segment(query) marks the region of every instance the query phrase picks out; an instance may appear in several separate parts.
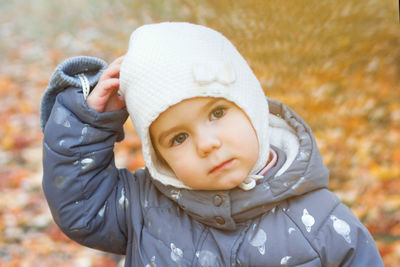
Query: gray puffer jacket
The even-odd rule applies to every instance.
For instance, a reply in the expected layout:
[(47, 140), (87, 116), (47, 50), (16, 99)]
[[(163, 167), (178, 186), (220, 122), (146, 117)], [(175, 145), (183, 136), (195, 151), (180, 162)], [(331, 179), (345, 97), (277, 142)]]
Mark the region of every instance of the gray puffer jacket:
[(184, 190), (162, 185), (151, 177), (145, 168), (132, 173), (126, 169), (117, 169), (114, 162), (114, 143), (123, 139), (123, 124), (128, 115), (126, 110), (98, 113), (87, 106), (83, 96), (80, 81), (76, 74), (84, 73), (93, 88), (106, 65), (102, 60), (86, 57), (68, 59), (58, 66), (42, 99), (41, 121), (44, 133), (43, 150), (43, 188), (54, 219), (65, 234), (83, 245), (102, 250), (126, 255), (125, 266), (159, 266), (361, 266), (384, 266), (371, 235), (346, 206), (327, 188), (328, 172), (323, 163), (311, 131), (301, 118), (283, 104), (269, 99), (271, 113), (282, 117), (294, 130), (299, 140), (300, 147), (297, 156), (284, 173), (275, 175), (286, 160), (284, 151), (274, 146), (279, 158), (277, 165), (267, 173), (254, 189), (246, 192), (238, 188), (227, 191), (210, 191)]

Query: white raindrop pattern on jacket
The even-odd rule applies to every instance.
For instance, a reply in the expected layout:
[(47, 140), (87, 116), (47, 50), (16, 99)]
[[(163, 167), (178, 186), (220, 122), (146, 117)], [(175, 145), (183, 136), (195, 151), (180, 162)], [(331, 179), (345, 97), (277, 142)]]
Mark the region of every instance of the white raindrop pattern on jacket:
[(305, 210), (304, 208), (302, 217), (301, 219), (303, 224), (305, 225), (307, 232), (309, 232), (311, 231), (311, 227), (314, 225), (315, 221), (314, 217), (311, 215), (309, 213), (306, 208)]
[(180, 248), (176, 247), (174, 243), (172, 243), (170, 244), (171, 252), (170, 256), (173, 261), (177, 263), (178, 266), (181, 266), (181, 261), (183, 257), (183, 252)]
[[(258, 229), (258, 231), (253, 235), (249, 236), (249, 243), (253, 246), (257, 248), (261, 255), (264, 255), (265, 253), (265, 245), (267, 240), (267, 236), (264, 230), (262, 229)], [(255, 230), (256, 224), (253, 225), (253, 230)]]
[(263, 190), (268, 191), (270, 190), (270, 185), (267, 183), (263, 183), (262, 186)]
[(67, 111), (64, 108), (58, 107), (57, 108), (54, 115), (54, 120), (56, 124), (62, 125), (67, 128), (70, 128), (71, 126), (71, 125), (67, 118), (69, 115)]
[(215, 267), (219, 266), (216, 255), (214, 254), (210, 251), (206, 250), (201, 250), (203, 251), (197, 251), (196, 254), (197, 259), (198, 257), (199, 264), (203, 267)]
[(300, 151), (298, 154), (297, 160), (302, 161), (309, 161), (310, 156), (310, 152), (306, 151)]
[(146, 265), (145, 267), (156, 267), (155, 258), (155, 256), (154, 256), (149, 260), (151, 261), (147, 264)]
[(292, 257), (293, 256), (286, 256), (282, 258), (280, 262), (281, 266), (286, 266), (288, 265), (290, 260)]
[(98, 214), (100, 217), (103, 217), (107, 206), (107, 201), (99, 211)]
[(303, 176), (301, 177), (297, 180), (297, 181), (292, 187), (292, 188), (295, 192), (306, 180), (307, 179)]
[(63, 139), (59, 141), (59, 146), (62, 147), (63, 147), (65, 143), (65, 139), (64, 141)]
[(127, 208), (129, 204), (129, 200), (127, 198), (125, 194), (125, 188), (122, 188), (121, 191), (121, 196), (118, 201), (119, 207), (122, 211), (125, 211)]
[(81, 160), (81, 166), (82, 170), (85, 170), (90, 168), (94, 163), (94, 159), (92, 158), (85, 158)]
[(81, 136), (79, 140), (80, 143), (84, 141), (86, 134), (87, 136), (88, 131), (88, 127), (86, 126), (82, 129), (81, 134)]
[(180, 190), (176, 190), (174, 189), (170, 191), (170, 195), (173, 199), (177, 201), (181, 198), (181, 194)]
[(349, 224), (343, 220), (340, 219), (333, 215), (331, 215), (330, 218), (333, 222), (333, 226), (334, 230), (346, 240), (346, 242), (350, 244), (351, 243), (350, 232), (351, 230)]
[(296, 231), (296, 229), (292, 227), (291, 227), (288, 229), (288, 233), (291, 234), (292, 232)]

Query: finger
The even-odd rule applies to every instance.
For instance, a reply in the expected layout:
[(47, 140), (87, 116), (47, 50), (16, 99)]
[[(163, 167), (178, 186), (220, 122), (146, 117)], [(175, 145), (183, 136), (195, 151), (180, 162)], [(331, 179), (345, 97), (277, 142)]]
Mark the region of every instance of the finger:
[(126, 106), (125, 99), (123, 95), (119, 95), (118, 93), (118, 97), (119, 99), (123, 104), (123, 106)]
[(99, 82), (99, 83), (94, 89), (92, 92), (93, 96), (96, 97), (102, 98), (106, 97), (107, 98), (114, 92), (118, 91), (119, 89), (119, 79), (115, 78), (111, 78), (113, 79), (109, 79)]
[(108, 101), (104, 108), (104, 111), (119, 110), (125, 107), (126, 106), (124, 98), (116, 93), (115, 93), (110, 97), (110, 101)]
[(119, 77), (119, 73), (120, 69), (119, 69), (121, 65), (124, 58), (124, 54), (123, 56), (121, 56), (116, 59), (105, 69), (100, 78), (100, 80), (102, 80), (110, 78), (114, 78)]
[(102, 96), (107, 96), (111, 94), (119, 89), (119, 79), (115, 78), (110, 78), (112, 79), (109, 79), (102, 81), (98, 89), (99, 89), (97, 92), (97, 96), (104, 97)]
[(119, 84), (119, 79), (114, 78), (112, 79), (108, 79), (104, 81), (98, 83), (91, 93), (89, 95), (86, 100), (86, 102), (90, 108), (99, 111), (97, 112), (102, 112), (106, 110), (122, 109), (125, 105), (118, 96)]
[(107, 79), (115, 78), (119, 78), (120, 69), (120, 65), (110, 65), (102, 74), (100, 77), (99, 81), (103, 81)]

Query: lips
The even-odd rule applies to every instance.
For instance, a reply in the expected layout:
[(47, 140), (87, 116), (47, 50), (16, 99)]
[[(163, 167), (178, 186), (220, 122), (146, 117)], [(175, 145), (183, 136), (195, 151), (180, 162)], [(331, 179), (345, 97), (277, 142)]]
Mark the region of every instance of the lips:
[(236, 160), (232, 158), (233, 159), (230, 159), (216, 166), (210, 171), (209, 170), (209, 174), (213, 174), (218, 173), (218, 172), (230, 167), (234, 162)]

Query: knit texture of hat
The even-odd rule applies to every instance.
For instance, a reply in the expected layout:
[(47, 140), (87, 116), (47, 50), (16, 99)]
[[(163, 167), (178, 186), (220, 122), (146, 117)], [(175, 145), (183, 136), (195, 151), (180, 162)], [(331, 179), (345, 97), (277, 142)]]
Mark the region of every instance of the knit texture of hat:
[(150, 125), (163, 111), (183, 100), (195, 97), (212, 97), (223, 98), (234, 103), (244, 111), (250, 120), (257, 135), (260, 147), (258, 159), (250, 174), (254, 175), (263, 168), (269, 157), (268, 115), (269, 113), (268, 104), (259, 82), (245, 60), (227, 38), (218, 32), (207, 27), (181, 22), (165, 22), (157, 24), (150, 24), (139, 27), (131, 34), (128, 51), (123, 61), (120, 72), (120, 92), (124, 95), (128, 111), (142, 143), (142, 151), (145, 163), (152, 177), (165, 185), (171, 185), (178, 188), (190, 188), (181, 182), (170, 169), (166, 166), (157, 157), (151, 142), (149, 131)]

